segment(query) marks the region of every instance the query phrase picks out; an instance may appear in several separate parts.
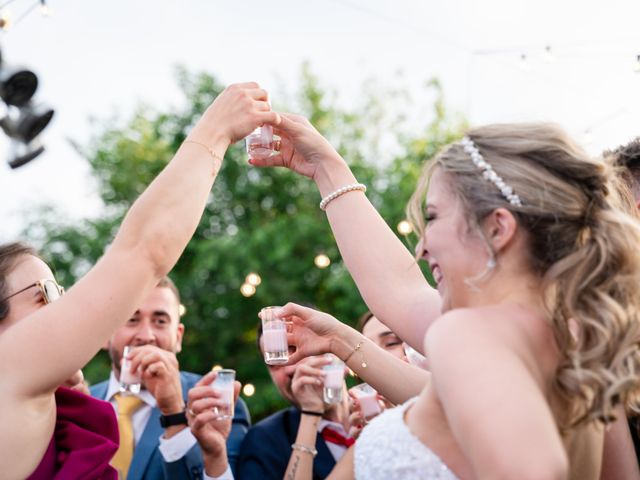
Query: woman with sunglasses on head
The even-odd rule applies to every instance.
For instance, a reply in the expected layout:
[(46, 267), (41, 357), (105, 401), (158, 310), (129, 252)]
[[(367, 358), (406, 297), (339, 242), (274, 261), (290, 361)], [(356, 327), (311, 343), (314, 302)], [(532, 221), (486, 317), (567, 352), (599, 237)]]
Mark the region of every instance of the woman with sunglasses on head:
[[(15, 245), (0, 247), (0, 300), (0, 471), (5, 479), (24, 479), (33, 473), (35, 478), (116, 478), (103, 455), (94, 459), (95, 448), (84, 456), (66, 450), (67, 444), (61, 446), (62, 454), (57, 456), (56, 389), (70, 404), (58, 405), (58, 414), (70, 414), (89, 403), (89, 399), (68, 398), (68, 392), (58, 387), (91, 359), (115, 330), (123, 324), (163, 276), (171, 270), (196, 229), (227, 147), (266, 122), (278, 124), (278, 115), (270, 110), (266, 92), (253, 82), (231, 86), (219, 95), (188, 135), (174, 157), (131, 207), (113, 241), (97, 264), (62, 297), (49, 267), (30, 250)], [(71, 437), (83, 426), (72, 422), (64, 427)]]
[[(545, 124), (487, 126), (471, 130), (464, 139), (445, 148), (425, 170), (410, 206), (420, 238), (419, 256), (428, 260), (438, 286), (432, 290), (405, 248), (367, 200), (346, 163), (303, 117), (283, 115), (281, 154), (250, 162), (257, 166), (284, 166), (315, 180), (343, 258), (371, 311), (403, 339), (429, 357), (432, 375), (416, 399), (384, 413), (365, 428), (353, 450), (337, 468), (336, 476), (363, 478), (576, 478), (581, 458), (591, 462), (584, 478), (599, 478), (603, 436), (600, 421), (610, 421), (614, 406), (622, 404), (638, 386), (640, 326), (640, 301), (635, 290), (640, 282), (640, 229), (635, 219), (622, 211), (620, 195), (611, 167), (591, 159), (557, 127)], [(379, 357), (370, 341), (330, 316), (290, 304), (281, 311), (295, 322), (290, 339), (298, 348), (290, 361), (331, 350), (360, 375), (371, 367), (368, 357)], [(398, 378), (385, 364), (378, 364), (369, 377)], [(587, 433), (578, 433), (577, 426), (592, 427)]]

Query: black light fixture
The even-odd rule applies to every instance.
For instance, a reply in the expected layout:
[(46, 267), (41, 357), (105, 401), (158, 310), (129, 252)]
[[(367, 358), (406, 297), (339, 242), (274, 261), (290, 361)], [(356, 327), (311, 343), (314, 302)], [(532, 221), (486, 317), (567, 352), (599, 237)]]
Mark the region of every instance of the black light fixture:
[(28, 144), (12, 139), (11, 142), (11, 156), (8, 162), (9, 165), (13, 170), (29, 162), (44, 152), (45, 149), (43, 145), (37, 140)]
[(38, 139), (41, 132), (48, 126), (54, 115), (54, 110), (43, 104), (34, 102), (33, 98), (38, 86), (37, 76), (31, 71), (25, 68), (7, 65), (0, 54), (0, 97), (4, 102), (5, 106), (4, 113), (0, 115), (0, 127), (11, 140), (10, 154), (7, 161), (10, 167), (15, 169), (31, 161), (44, 151), (44, 147)]

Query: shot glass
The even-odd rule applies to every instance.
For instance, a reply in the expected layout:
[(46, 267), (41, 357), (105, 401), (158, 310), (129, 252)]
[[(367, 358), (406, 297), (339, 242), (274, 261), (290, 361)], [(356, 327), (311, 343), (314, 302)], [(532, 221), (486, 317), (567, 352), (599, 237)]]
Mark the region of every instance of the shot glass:
[(234, 414), (234, 394), (235, 370), (231, 369), (222, 369), (217, 371), (217, 377), (211, 385), (211, 387), (219, 392), (225, 405), (221, 407), (214, 407), (214, 414), (216, 414), (218, 420), (229, 419), (233, 418)]
[(127, 359), (127, 355), (137, 347), (131, 346), (125, 346), (123, 352), (121, 363), (119, 386), (120, 391), (135, 394), (139, 393), (141, 389), (141, 376), (138, 372), (132, 373), (130, 372), (131, 362)]
[(330, 355), (332, 361), (323, 367), (325, 374), (323, 393), (323, 399), (326, 404), (335, 404), (342, 401), (344, 380), (345, 366), (343, 362), (333, 355)]
[(258, 127), (250, 134), (246, 138), (246, 148), (249, 158), (262, 159), (267, 158), (272, 155), (274, 148), (273, 128), (269, 125), (263, 125), (262, 127)]
[(266, 307), (261, 310), (260, 315), (263, 330), (262, 337), (264, 355), (265, 363), (269, 365), (276, 365), (286, 363), (289, 357), (286, 324), (284, 320), (275, 314), (277, 307)]
[(367, 421), (381, 413), (382, 409), (378, 400), (377, 391), (366, 383), (362, 383), (351, 388), (351, 391), (355, 396), (358, 399), (363, 417)]
[(425, 370), (429, 370), (427, 358), (421, 354), (410, 346), (405, 343), (403, 345), (406, 357), (409, 363)]

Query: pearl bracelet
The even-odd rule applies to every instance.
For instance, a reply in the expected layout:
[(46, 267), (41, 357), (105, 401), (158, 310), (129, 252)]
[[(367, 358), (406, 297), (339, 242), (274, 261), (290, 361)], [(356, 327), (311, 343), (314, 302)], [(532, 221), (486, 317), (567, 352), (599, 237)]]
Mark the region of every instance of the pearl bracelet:
[(317, 454), (317, 450), (314, 448), (303, 445), (301, 444), (295, 443), (291, 445), (292, 449), (311, 454), (314, 458)]
[(367, 188), (366, 185), (359, 183), (353, 183), (340, 188), (337, 190), (331, 193), (322, 199), (319, 205), (320, 209), (325, 211), (329, 203), (338, 197), (348, 192), (358, 190), (366, 193)]

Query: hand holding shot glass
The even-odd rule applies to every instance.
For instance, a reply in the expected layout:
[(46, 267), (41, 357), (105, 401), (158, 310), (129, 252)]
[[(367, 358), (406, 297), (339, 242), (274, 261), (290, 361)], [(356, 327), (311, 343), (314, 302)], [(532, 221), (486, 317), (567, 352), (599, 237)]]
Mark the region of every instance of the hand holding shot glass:
[(287, 333), (286, 323), (283, 318), (276, 314), (278, 307), (265, 307), (260, 311), (260, 316), (262, 323), (262, 339), (265, 363), (269, 365), (277, 365), (286, 363), (289, 359)]
[(325, 375), (323, 393), (324, 402), (330, 405), (340, 403), (343, 397), (343, 392), (345, 369), (345, 363), (332, 354), (327, 354), (327, 358), (331, 358), (331, 362), (323, 367)]
[(131, 346), (125, 346), (123, 352), (121, 363), (120, 372), (119, 387), (121, 392), (127, 392), (133, 394), (138, 394), (141, 389), (141, 376), (138, 371), (131, 373), (131, 361), (126, 357), (137, 347)]
[(358, 401), (363, 418), (365, 423), (382, 412), (382, 408), (379, 401), (377, 391), (366, 383), (362, 383), (351, 388), (350, 391)]
[(234, 398), (235, 370), (229, 369), (223, 369), (216, 371), (217, 375), (210, 387), (216, 390), (219, 394), (223, 403), (222, 406), (213, 408), (218, 420), (231, 419), (234, 415)]

